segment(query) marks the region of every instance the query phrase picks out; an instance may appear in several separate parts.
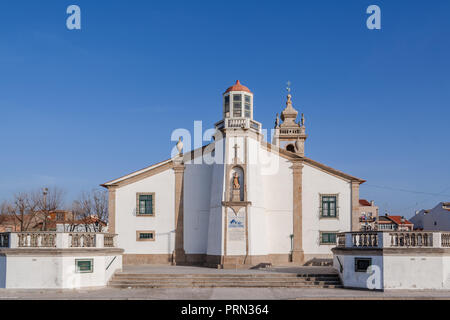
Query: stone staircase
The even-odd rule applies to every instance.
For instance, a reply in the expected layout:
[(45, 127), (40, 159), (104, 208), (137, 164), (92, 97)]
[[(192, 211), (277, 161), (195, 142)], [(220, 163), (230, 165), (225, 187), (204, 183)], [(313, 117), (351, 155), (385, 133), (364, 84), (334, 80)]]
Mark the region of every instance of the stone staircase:
[(113, 276), (108, 285), (115, 288), (194, 288), (233, 287), (243, 287), (256, 288), (260, 287), (305, 288), (341, 288), (342, 286), (338, 275), (334, 273), (318, 274), (304, 274), (288, 273), (266, 272), (262, 273), (218, 274), (207, 273), (201, 274), (166, 274), (136, 273), (118, 272)]

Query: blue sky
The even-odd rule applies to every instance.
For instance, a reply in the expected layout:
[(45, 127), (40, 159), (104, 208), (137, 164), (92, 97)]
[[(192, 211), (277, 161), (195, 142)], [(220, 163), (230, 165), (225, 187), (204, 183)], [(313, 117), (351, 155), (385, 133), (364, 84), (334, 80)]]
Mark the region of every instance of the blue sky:
[[(9, 198), (14, 192), (56, 185), (66, 189), (68, 203), (82, 190), (88, 190), (114, 178), (168, 158), (174, 143), (169, 140), (175, 128), (193, 129), (193, 120), (203, 120), (204, 127), (210, 127), (221, 118), (221, 93), (238, 78), (255, 93), (254, 117), (267, 128), (272, 128), (275, 114), (283, 109), (285, 100), (285, 82), (291, 80), (294, 106), (306, 115), (309, 138), (306, 143), (306, 156), (368, 181), (361, 188), (361, 197), (376, 201), (382, 211), (409, 216), (417, 209), (433, 207), (439, 201), (450, 200), (449, 140), (450, 62), (450, 5), (450, 1), (210, 1), (117, 1), (51, 0), (41, 1), (1, 0), (0, 6), (0, 200)], [(82, 12), (82, 30), (69, 31), (66, 27), (66, 8), (72, 4), (80, 5)], [(372, 4), (381, 6), (382, 30), (367, 30), (365, 9)]]

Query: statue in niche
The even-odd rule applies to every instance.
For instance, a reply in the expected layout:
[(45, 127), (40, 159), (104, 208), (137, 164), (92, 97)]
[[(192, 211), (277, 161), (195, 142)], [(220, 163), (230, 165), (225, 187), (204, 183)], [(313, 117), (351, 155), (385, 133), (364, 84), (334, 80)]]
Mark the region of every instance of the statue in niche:
[(233, 177), (233, 189), (238, 190), (240, 189), (239, 176), (237, 172), (236, 171)]
[(278, 128), (280, 124), (279, 114), (277, 113), (276, 115), (275, 128)]

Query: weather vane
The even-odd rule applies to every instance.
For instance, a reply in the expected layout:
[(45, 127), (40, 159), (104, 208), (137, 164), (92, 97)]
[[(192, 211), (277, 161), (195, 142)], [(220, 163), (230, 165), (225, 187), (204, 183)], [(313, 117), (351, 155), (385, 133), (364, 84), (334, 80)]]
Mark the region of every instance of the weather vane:
[(287, 88), (286, 89), (288, 92), (289, 94), (291, 91), (291, 87), (290, 89), (291, 83), (290, 81), (287, 81)]

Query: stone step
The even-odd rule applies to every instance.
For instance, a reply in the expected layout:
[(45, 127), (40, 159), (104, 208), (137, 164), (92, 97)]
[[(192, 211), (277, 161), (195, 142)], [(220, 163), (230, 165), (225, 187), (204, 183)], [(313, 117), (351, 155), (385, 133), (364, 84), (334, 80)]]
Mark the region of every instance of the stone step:
[(339, 276), (335, 273), (307, 273), (303, 274), (270, 272), (260, 273), (209, 273), (187, 274), (162, 274), (140, 273), (118, 272), (113, 276), (108, 285), (117, 288), (179, 288), (194, 287), (203, 288), (226, 287), (253, 287), (257, 288), (268, 287), (291, 288), (338, 288), (342, 287)]
[(262, 276), (241, 275), (225, 274), (219, 276), (204, 274), (187, 274), (175, 277), (170, 275), (154, 274), (132, 274), (134, 273), (125, 274), (116, 274), (113, 276), (122, 277), (150, 278), (201, 278), (219, 279), (224, 278), (253, 279), (278, 278), (302, 279), (309, 278), (338, 278), (338, 275), (329, 275), (307, 276), (301, 276), (285, 274), (269, 274)]
[(191, 280), (185, 279), (181, 280), (175, 279), (160, 279), (156, 280), (136, 279), (115, 279), (115, 278), (110, 281), (110, 283), (156, 283), (154, 284), (162, 283), (294, 283), (319, 284), (336, 284), (341, 282), (338, 280), (316, 281), (306, 281), (302, 279), (297, 280), (295, 279), (290, 280), (280, 279), (271, 279), (262, 281), (246, 280), (226, 279), (222, 279), (213, 281), (206, 279), (199, 279)]
[(241, 288), (245, 287), (254, 288), (265, 288), (269, 287), (288, 288), (342, 288), (342, 284), (330, 285), (322, 285), (300, 284), (288, 284), (284, 283), (278, 284), (255, 283), (249, 284), (235, 283), (224, 283), (222, 284), (213, 283), (209, 284), (166, 284), (162, 285), (154, 284), (131, 284), (133, 285), (125, 284), (110, 284), (110, 287), (119, 288), (184, 288), (188, 287), (203, 288), (228, 287), (232, 287)]
[(151, 278), (121, 277), (113, 277), (112, 281), (125, 281), (134, 282), (138, 281), (155, 282), (167, 281), (190, 282), (196, 281), (211, 282), (234, 281), (260, 282), (267, 281), (275, 281), (296, 282), (327, 282), (340, 281), (340, 278), (315, 279), (307, 278), (266, 278), (262, 279), (248, 278), (238, 278), (226, 277), (218, 279), (204, 278)]
[(321, 278), (325, 279), (330, 278), (339, 278), (337, 274), (322, 274), (308, 275), (286, 274), (280, 274), (276, 273), (270, 274), (172, 274), (147, 274), (125, 273), (116, 273), (115, 276), (118, 277), (123, 277), (146, 278), (209, 278), (215, 278), (219, 279), (224, 278), (250, 278), (254, 279), (269, 278), (301, 278), (316, 279)]

